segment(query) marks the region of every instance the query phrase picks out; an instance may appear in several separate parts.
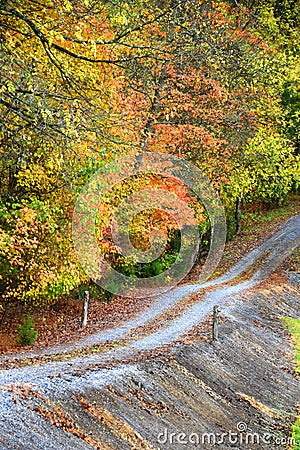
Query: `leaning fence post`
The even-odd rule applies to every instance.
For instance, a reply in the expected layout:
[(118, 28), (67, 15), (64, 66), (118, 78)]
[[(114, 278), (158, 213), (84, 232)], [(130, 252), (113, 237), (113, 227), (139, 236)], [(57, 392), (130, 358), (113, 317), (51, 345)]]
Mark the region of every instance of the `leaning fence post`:
[(82, 328), (86, 327), (87, 323), (87, 319), (89, 303), (89, 291), (84, 291), (84, 297), (82, 313), (81, 322), (81, 328)]
[(218, 330), (219, 314), (219, 308), (218, 306), (214, 306), (213, 311), (213, 318), (212, 331), (212, 335), (213, 341), (217, 341), (219, 336)]

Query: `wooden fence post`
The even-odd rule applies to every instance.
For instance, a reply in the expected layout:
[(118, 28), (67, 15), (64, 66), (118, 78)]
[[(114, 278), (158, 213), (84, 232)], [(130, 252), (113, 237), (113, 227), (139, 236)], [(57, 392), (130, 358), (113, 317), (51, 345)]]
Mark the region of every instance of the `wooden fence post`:
[(219, 308), (218, 306), (214, 306), (213, 311), (213, 320), (212, 331), (212, 335), (213, 341), (217, 341), (219, 337), (218, 327), (219, 317)]
[(81, 322), (81, 328), (82, 328), (86, 327), (87, 323), (87, 319), (89, 303), (89, 291), (84, 291), (84, 297), (82, 313)]

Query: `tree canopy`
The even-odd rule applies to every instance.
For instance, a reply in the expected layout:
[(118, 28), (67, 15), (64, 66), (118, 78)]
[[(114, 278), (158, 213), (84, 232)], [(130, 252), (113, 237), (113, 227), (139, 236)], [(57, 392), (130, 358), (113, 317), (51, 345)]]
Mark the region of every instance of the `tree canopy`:
[(258, 199), (266, 203), (281, 202), (299, 184), (299, 94), (300, 51), (299, 46), (299, 2), (256, 1), (154, 0), (103, 1), (47, 0), (0, 0), (0, 50), (1, 60), (0, 83), (0, 303), (4, 309), (11, 303), (40, 304), (48, 303), (77, 286), (86, 278), (73, 253), (70, 229), (75, 200), (82, 186), (96, 169), (117, 156), (140, 151), (160, 151), (180, 156), (193, 162), (208, 176), (222, 197), (229, 218), (234, 213), (236, 200), (254, 201)]

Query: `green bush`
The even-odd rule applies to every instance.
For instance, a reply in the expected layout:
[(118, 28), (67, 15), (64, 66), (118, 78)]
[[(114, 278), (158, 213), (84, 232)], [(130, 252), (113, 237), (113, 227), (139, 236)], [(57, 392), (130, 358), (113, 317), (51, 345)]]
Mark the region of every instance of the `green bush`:
[(19, 326), (18, 327), (17, 332), (18, 330), (18, 335), (17, 344), (23, 345), (24, 346), (29, 345), (33, 345), (36, 340), (38, 335), (38, 331), (34, 329), (34, 324), (32, 320), (31, 316), (27, 316), (27, 318), (23, 320), (23, 324)]

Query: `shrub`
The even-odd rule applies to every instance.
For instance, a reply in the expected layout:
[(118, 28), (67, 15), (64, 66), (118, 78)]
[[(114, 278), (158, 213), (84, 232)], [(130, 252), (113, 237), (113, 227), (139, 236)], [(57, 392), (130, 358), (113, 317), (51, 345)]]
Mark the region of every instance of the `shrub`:
[(34, 324), (32, 320), (31, 316), (27, 316), (23, 321), (22, 325), (18, 326), (17, 330), (18, 332), (18, 336), (17, 343), (24, 346), (29, 345), (33, 345), (36, 340), (38, 335), (38, 331), (34, 329)]

